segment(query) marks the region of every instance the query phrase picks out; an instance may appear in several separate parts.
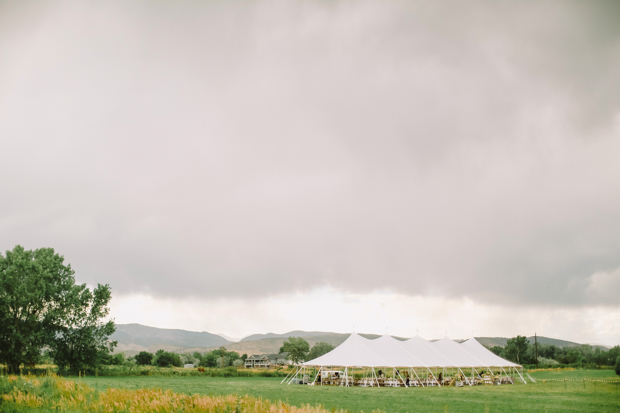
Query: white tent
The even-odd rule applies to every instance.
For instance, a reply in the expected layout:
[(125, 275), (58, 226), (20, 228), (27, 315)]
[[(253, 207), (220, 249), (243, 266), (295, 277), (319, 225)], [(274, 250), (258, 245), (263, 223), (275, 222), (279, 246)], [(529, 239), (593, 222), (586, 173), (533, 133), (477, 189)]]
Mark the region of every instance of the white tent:
[(380, 367), (408, 367), (413, 366), (426, 367), (425, 362), (415, 356), (414, 353), (410, 352), (398, 343), (400, 342), (387, 334), (379, 338), (372, 340), (364, 339), (367, 343), (368, 348), (376, 354), (378, 354), (388, 363)]
[(451, 361), (451, 367), (481, 367), (485, 366), (484, 363), (479, 360), (463, 349), (460, 344), (453, 341), (446, 337), (445, 337), (440, 340), (428, 343), (441, 354)]
[[(421, 366), (430, 367), (454, 367), (454, 363), (444, 355), (436, 349), (426, 340), (417, 335), (409, 340), (399, 342), (399, 344), (412, 354), (416, 355), (420, 359), (425, 363)], [(417, 366), (409, 366), (412, 367), (419, 367)]]
[(479, 343), (476, 339), (472, 337), (466, 341), (459, 346), (484, 364), (481, 366), (490, 367), (520, 367), (519, 365), (506, 360), (496, 355), (487, 349)]
[(365, 367), (386, 367), (391, 365), (368, 347), (368, 340), (353, 332), (342, 344), (330, 352), (322, 356), (303, 364), (307, 366), (320, 366)]
[(330, 352), (316, 359), (303, 363), (306, 366), (379, 367), (418, 367), (422, 368), (433, 367), (457, 367), (461, 368), (482, 367), (521, 367), (516, 364), (498, 357), (472, 338), (461, 344), (455, 342), (446, 337), (437, 341), (428, 341), (418, 336), (405, 341), (397, 340), (390, 336), (386, 335), (376, 339), (367, 339), (353, 332), (342, 344)]

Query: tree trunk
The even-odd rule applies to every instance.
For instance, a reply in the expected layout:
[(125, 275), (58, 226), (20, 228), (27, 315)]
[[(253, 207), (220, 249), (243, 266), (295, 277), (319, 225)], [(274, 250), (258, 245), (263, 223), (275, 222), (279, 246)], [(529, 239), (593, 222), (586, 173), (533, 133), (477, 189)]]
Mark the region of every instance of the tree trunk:
[(8, 370), (8, 374), (19, 374), (19, 368), (21, 363), (17, 363), (13, 362), (11, 363), (7, 363)]

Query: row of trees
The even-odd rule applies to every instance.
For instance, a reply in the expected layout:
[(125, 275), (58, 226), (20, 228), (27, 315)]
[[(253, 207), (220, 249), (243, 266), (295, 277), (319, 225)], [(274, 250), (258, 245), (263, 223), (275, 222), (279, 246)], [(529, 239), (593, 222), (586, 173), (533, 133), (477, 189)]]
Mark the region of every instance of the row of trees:
[[(223, 346), (218, 349), (202, 353), (198, 352), (182, 354), (178, 354), (159, 350), (154, 354), (143, 350), (134, 357), (125, 358), (123, 353), (108, 356), (106, 364), (117, 365), (123, 365), (127, 363), (134, 363), (138, 365), (149, 365), (163, 367), (169, 367), (171, 366), (180, 367), (185, 364), (191, 364), (202, 367), (239, 367), (243, 366), (248, 356), (247, 354), (240, 355), (238, 352), (226, 350)], [(321, 342), (316, 343), (311, 350), (308, 343), (302, 338), (292, 337), (285, 341), (283, 345), (280, 349), (280, 353), (288, 352), (291, 360), (295, 363), (316, 358), (334, 349), (334, 346), (327, 343)]]
[(180, 367), (185, 364), (193, 364), (202, 367), (215, 367), (242, 366), (247, 358), (247, 354), (240, 355), (234, 351), (229, 351), (222, 347), (219, 349), (210, 351), (205, 353), (195, 352), (192, 354), (180, 354), (159, 350), (154, 354), (146, 351), (142, 351), (133, 358), (138, 365), (150, 365), (162, 367), (167, 367), (171, 366)]
[(46, 348), (51, 359), (62, 369), (77, 371), (96, 368), (118, 343), (107, 339), (115, 330), (114, 321), (104, 321), (108, 315), (111, 292), (109, 285), (98, 285), (93, 291), (84, 284), (76, 284), (72, 267), (64, 264), (64, 257), (56, 254), (52, 248), (42, 248), (31, 252), (18, 245), (11, 251), (6, 251), (6, 255), (0, 254), (0, 363), (6, 363), (10, 373), (18, 373), (22, 364), (33, 366), (41, 360), (42, 350)]
[(505, 347), (495, 346), (489, 349), (499, 356), (519, 364), (541, 364), (545, 365), (556, 364), (587, 364), (599, 366), (615, 366), (620, 356), (620, 346), (616, 346), (606, 351), (606, 350), (586, 344), (568, 347), (560, 347), (553, 345), (537, 344), (537, 346), (529, 341), (527, 337), (522, 336), (518, 336), (508, 340)]

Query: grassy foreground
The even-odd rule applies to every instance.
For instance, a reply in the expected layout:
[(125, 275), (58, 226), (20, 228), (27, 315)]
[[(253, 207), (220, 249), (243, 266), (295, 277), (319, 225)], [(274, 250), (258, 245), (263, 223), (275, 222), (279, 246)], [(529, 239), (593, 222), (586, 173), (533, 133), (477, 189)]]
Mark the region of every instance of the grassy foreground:
[(257, 398), (233, 395), (219, 396), (191, 395), (158, 389), (142, 389), (134, 390), (109, 388), (103, 391), (97, 391), (85, 384), (50, 376), (41, 378), (9, 376), (0, 378), (0, 412), (37, 412), (46, 411), (111, 413), (116, 412), (149, 413), (156, 412), (221, 413), (330, 413), (320, 407), (304, 406), (299, 408), (279, 402), (271, 402)]
[(618, 377), (611, 370), (577, 370), (573, 371), (542, 371), (529, 374), (537, 380), (537, 384), (492, 386), (425, 388), (343, 388), (324, 386), (279, 385), (281, 379), (271, 378), (159, 377), (97, 378), (82, 378), (81, 382), (101, 391), (108, 388), (131, 389), (154, 388), (169, 389), (178, 393), (220, 396), (233, 394), (244, 395), (275, 401), (282, 401), (296, 407), (321, 405), (332, 411), (342, 409), (354, 412), (380, 410), (390, 412), (588, 412), (620, 412), (620, 384), (607, 383), (603, 381), (618, 381)]

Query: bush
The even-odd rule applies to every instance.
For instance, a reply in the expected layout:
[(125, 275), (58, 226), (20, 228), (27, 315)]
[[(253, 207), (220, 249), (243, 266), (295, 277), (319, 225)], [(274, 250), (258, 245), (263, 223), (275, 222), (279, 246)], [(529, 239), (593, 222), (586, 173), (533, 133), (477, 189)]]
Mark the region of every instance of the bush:
[(169, 352), (165, 352), (160, 354), (157, 358), (155, 362), (157, 366), (162, 367), (168, 367), (170, 366), (181, 367), (182, 363), (179, 354)]
[(135, 359), (138, 365), (151, 365), (153, 358), (154, 354), (144, 351), (142, 351), (136, 355)]
[(240, 367), (244, 365), (244, 362), (240, 359), (233, 361), (233, 366), (236, 367)]

